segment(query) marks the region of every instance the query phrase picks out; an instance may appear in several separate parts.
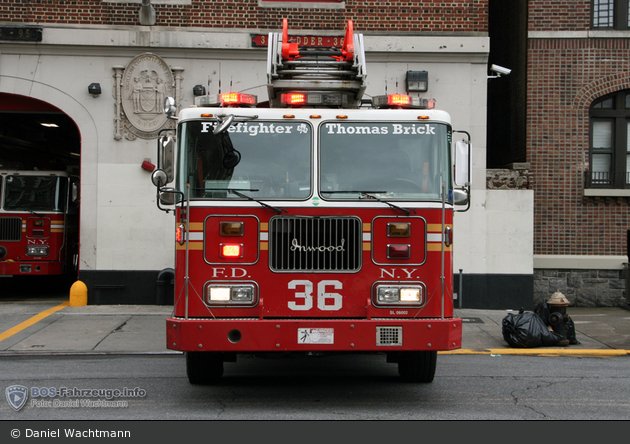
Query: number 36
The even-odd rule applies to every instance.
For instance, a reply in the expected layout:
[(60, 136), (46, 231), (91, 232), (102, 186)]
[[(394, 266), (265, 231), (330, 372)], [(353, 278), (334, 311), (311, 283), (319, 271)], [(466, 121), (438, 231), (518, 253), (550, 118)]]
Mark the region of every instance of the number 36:
[[(324, 280), (317, 283), (317, 308), (324, 311), (336, 311), (342, 308), (342, 294), (327, 292), (326, 287), (331, 286), (335, 289), (342, 289), (342, 282), (335, 280)], [(296, 292), (294, 297), (304, 299), (303, 303), (299, 304), (295, 301), (289, 301), (288, 306), (291, 310), (300, 311), (306, 311), (313, 308), (313, 282), (306, 280), (291, 280), (288, 285), (288, 289), (294, 289), (303, 288), (304, 292)]]

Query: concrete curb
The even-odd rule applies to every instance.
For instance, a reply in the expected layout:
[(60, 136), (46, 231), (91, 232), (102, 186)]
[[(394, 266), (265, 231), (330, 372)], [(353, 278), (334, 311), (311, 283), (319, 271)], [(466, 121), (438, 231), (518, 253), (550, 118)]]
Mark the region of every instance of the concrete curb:
[(525, 349), (508, 348), (504, 349), (462, 349), (450, 351), (437, 352), (443, 355), (477, 355), (481, 354), (488, 355), (523, 355), (546, 356), (560, 356), (583, 357), (610, 357), (630, 355), (630, 350), (616, 349), (605, 350), (595, 349), (574, 349), (570, 350), (537, 348), (533, 349)]

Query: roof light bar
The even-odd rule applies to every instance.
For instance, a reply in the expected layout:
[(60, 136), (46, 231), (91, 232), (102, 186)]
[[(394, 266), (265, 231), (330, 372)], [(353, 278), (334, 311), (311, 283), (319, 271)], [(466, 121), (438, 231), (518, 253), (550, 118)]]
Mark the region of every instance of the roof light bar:
[(411, 109), (435, 109), (435, 99), (429, 99), (416, 97), (400, 94), (394, 94), (392, 95), (382, 95), (373, 97), (372, 102), (373, 106), (377, 108), (388, 108), (397, 107)]
[(288, 105), (302, 105), (306, 104), (306, 95), (302, 93), (286, 93), (281, 95), (281, 103)]
[(255, 95), (240, 93), (226, 93), (211, 95), (200, 96), (195, 98), (195, 106), (211, 106), (215, 107), (220, 106), (255, 106), (257, 103), (257, 96)]
[(348, 99), (346, 95), (341, 93), (308, 92), (288, 92), (281, 94), (281, 104), (285, 106), (312, 106), (335, 107), (339, 107), (348, 103)]
[(243, 104), (250, 105), (255, 105), (257, 101), (256, 96), (248, 94), (236, 93), (225, 93), (220, 95), (220, 99), (222, 104), (227, 105), (239, 105)]

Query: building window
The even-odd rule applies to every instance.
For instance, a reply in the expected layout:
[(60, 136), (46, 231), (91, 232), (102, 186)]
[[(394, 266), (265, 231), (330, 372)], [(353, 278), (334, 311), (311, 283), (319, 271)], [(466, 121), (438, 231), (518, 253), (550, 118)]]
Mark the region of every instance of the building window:
[(345, 0), (258, 0), (258, 7), (277, 8), (291, 8), (314, 9), (341, 9), (345, 8)]
[(630, 29), (630, 20), (629, 9), (630, 0), (592, 0), (592, 28), (597, 29), (626, 30)]
[(587, 176), (587, 188), (630, 188), (630, 90), (624, 90), (600, 98), (594, 101), (590, 109), (590, 166)]

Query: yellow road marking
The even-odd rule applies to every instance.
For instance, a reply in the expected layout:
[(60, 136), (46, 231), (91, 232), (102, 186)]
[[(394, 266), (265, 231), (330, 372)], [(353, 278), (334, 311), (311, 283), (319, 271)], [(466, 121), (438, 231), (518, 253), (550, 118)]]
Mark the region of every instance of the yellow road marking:
[(539, 348), (510, 348), (508, 349), (462, 349), (447, 351), (440, 351), (439, 354), (450, 355), (480, 354), (493, 355), (525, 355), (548, 356), (574, 356), (583, 357), (587, 356), (596, 357), (603, 357), (622, 356), (630, 354), (630, 350), (620, 349), (561, 349)]
[(45, 318), (50, 315), (68, 306), (70, 301), (65, 301), (59, 305), (46, 310), (32, 317), (12, 328), (0, 334), (0, 342), (10, 337), (34, 324)]

